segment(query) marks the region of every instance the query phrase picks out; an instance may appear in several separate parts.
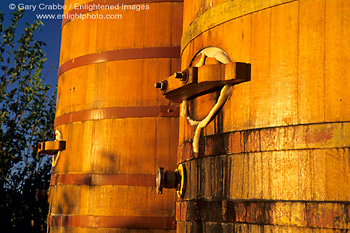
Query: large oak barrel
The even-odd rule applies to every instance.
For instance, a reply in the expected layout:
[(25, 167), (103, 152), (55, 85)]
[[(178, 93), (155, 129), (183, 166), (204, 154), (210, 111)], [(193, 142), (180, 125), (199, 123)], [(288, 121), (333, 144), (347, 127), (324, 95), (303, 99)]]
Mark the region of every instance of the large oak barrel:
[[(233, 86), (227, 101), (210, 124), (202, 130), (198, 153), (193, 153), (192, 140), (196, 129), (184, 118), (180, 118), (180, 127), (178, 160), (186, 169), (187, 182), (184, 197), (177, 200), (176, 208), (177, 232), (252, 232), (350, 232), (350, 67), (350, 0), (282, 0), (270, 1), (250, 0), (221, 1), (203, 0), (184, 0), (184, 9), (181, 64), (183, 69), (188, 68), (198, 53), (207, 47), (216, 47), (224, 50), (232, 61), (251, 63), (251, 80)], [(188, 101), (189, 116), (197, 121), (203, 119), (216, 102), (219, 92), (213, 92)]]
[(162, 166), (174, 169), (176, 165), (176, 154), (178, 143), (178, 123), (179, 107), (162, 98), (161, 94), (155, 90), (154, 83), (162, 77), (168, 76), (180, 68), (180, 39), (182, 28), (182, 2), (178, 0), (148, 0), (118, 1), (98, 0), (90, 1), (66, 0), (65, 17), (62, 24), (62, 36), (55, 129), (60, 131), (62, 138), (66, 143), (66, 149), (60, 153), (57, 163), (53, 170), (49, 195), (48, 233), (65, 232), (169, 232), (175, 230), (175, 192), (170, 192), (160, 197), (156, 196), (155, 179), (156, 166)]

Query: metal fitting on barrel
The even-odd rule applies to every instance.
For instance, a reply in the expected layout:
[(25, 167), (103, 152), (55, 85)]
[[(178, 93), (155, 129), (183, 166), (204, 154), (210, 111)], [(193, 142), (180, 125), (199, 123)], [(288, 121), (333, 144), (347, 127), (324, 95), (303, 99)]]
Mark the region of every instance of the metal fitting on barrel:
[(172, 188), (176, 189), (178, 197), (183, 197), (185, 189), (185, 182), (186, 178), (185, 173), (185, 169), (184, 167), (181, 163), (175, 171), (171, 171), (169, 170), (165, 171), (163, 167), (159, 167), (157, 173), (156, 178), (157, 192), (158, 194), (162, 194), (163, 188), (171, 189)]
[(159, 89), (163, 91), (165, 91), (167, 87), (167, 82), (168, 81), (164, 80), (160, 82), (156, 82), (155, 84), (155, 88)]
[(185, 81), (187, 80), (188, 74), (187, 70), (185, 70), (183, 71), (174, 73), (174, 77), (177, 79), (179, 79), (179, 80), (184, 82)]

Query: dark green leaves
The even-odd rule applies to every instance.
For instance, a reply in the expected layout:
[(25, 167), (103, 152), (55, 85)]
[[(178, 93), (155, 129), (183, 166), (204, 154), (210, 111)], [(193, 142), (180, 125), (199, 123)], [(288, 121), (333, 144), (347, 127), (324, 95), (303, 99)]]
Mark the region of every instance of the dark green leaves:
[[(23, 12), (19, 10), (13, 13), (8, 26), (3, 25), (4, 17), (0, 12), (0, 187), (0, 232), (46, 232), (45, 224), (47, 212), (47, 202), (35, 202), (35, 189), (43, 189), (48, 188), (51, 167), (49, 159), (40, 159), (34, 149), (38, 142), (54, 139), (53, 127), (55, 107), (55, 94), (49, 94), (50, 87), (43, 82), (42, 70), (46, 58), (42, 49), (45, 43), (34, 39), (34, 34), (43, 24), (38, 21), (31, 24), (27, 23), (22, 31), (18, 31)], [(33, 227), (31, 223), (33, 219), (35, 223)]]

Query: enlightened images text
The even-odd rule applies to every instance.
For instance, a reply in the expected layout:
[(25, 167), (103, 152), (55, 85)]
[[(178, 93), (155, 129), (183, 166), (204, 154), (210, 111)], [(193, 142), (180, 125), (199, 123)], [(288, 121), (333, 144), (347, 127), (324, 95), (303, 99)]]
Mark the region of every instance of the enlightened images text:
[(40, 10), (64, 10), (68, 9), (83, 10), (91, 11), (102, 10), (135, 10), (133, 11), (149, 10), (151, 6), (147, 5), (139, 4), (134, 4), (130, 5), (124, 4), (106, 5), (100, 4), (85, 4), (81, 5), (77, 4), (64, 5), (58, 4), (52, 3), (54, 4), (49, 4), (41, 3), (36, 5), (34, 4), (28, 4), (20, 3), (16, 6), (21, 10), (33, 11)]

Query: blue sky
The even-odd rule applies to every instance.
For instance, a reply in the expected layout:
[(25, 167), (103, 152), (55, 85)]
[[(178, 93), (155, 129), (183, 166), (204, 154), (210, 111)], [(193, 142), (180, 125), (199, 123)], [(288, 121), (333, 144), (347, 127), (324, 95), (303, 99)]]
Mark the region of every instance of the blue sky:
[[(64, 5), (64, 0), (1, 0), (0, 7), (1, 12), (5, 14), (5, 24), (6, 26), (8, 21), (6, 20), (10, 18), (10, 13), (14, 11), (8, 8), (13, 8), (13, 6), (30, 8), (33, 10), (25, 10), (25, 14), (21, 21), (23, 23), (27, 22), (30, 23), (34, 22), (37, 18), (37, 14), (53, 14), (55, 15), (64, 13), (62, 10), (55, 10), (55, 5), (58, 7)], [(35, 34), (35, 39), (42, 41), (46, 43), (46, 47), (43, 48), (47, 57), (47, 61), (45, 64), (43, 74), (46, 74), (59, 60), (60, 47), (61, 33), (61, 20), (53, 19), (41, 20), (44, 24), (43, 28)], [(55, 86), (57, 83), (57, 74), (58, 66), (47, 75), (46, 82), (50, 85)]]

